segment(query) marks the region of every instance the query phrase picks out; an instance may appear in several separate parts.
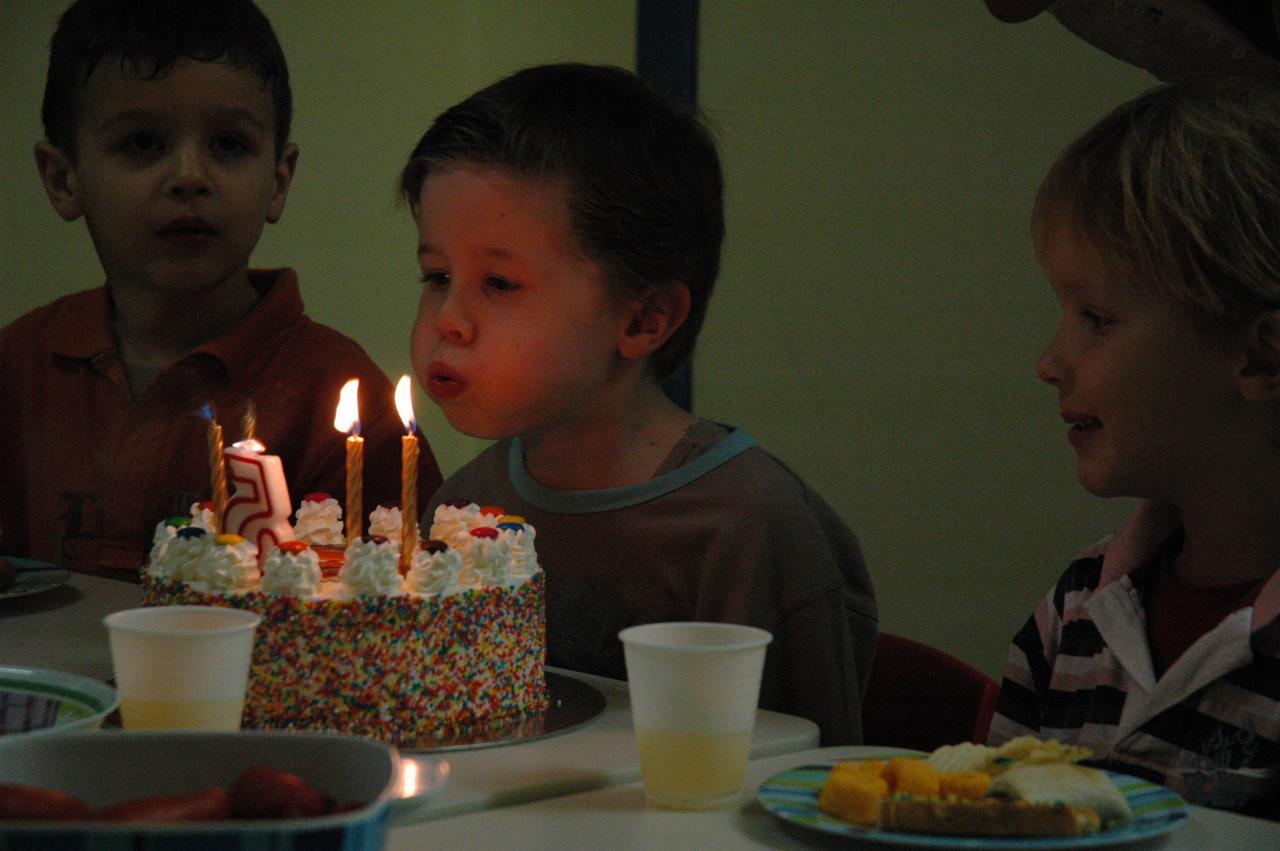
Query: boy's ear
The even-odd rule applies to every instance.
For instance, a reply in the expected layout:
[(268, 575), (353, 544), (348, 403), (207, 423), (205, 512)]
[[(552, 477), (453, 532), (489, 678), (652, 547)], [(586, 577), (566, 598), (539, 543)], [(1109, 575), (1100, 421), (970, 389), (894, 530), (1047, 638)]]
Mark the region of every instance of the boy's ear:
[(80, 185), (75, 166), (66, 153), (46, 140), (41, 140), (36, 145), (34, 151), (37, 169), (49, 200), (60, 217), (69, 222), (79, 218), (84, 212), (80, 196)]
[(1269, 310), (1257, 317), (1248, 329), (1242, 350), (1238, 357), (1237, 383), (1243, 398), (1258, 401), (1280, 399), (1280, 310)]
[(289, 143), (285, 147), (275, 167), (274, 180), (274, 189), (266, 220), (270, 223), (275, 223), (279, 221), (283, 214), (288, 191), (292, 181), (300, 151), (296, 143)]
[(619, 342), (619, 351), (624, 357), (635, 360), (647, 358), (659, 349), (685, 321), (689, 314), (691, 299), (688, 287), (682, 283), (668, 286), (651, 288), (645, 295), (629, 299), (626, 320)]

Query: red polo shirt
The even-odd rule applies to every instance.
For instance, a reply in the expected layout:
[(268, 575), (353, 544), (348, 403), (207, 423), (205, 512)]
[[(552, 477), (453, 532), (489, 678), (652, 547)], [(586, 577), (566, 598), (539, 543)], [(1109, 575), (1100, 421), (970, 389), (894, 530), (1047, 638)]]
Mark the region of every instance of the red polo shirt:
[[(136, 572), (146, 557), (155, 525), (168, 516), (188, 513), (191, 503), (210, 498), (207, 425), (199, 410), (210, 403), (223, 427), (226, 444), (241, 439), (240, 421), (250, 399), (256, 409), (256, 437), (282, 460), (294, 508), (305, 493), (327, 491), (342, 501), (345, 491), (345, 437), (334, 429), (333, 418), (341, 384), (359, 377), (362, 432), (365, 439), (364, 505), (367, 513), (379, 504), (400, 502), (401, 426), (389, 379), (356, 342), (306, 317), (296, 275), (291, 269), (250, 272), (261, 299), (231, 331), (207, 342), (165, 368), (137, 400), (132, 398), (109, 328), (109, 295), (105, 286), (67, 296), (26, 314), (0, 331), (0, 553), (53, 562), (79, 571), (119, 576), (118, 571)], [(442, 480), (432, 452), (424, 439), (419, 466), (419, 505), (424, 505)]]

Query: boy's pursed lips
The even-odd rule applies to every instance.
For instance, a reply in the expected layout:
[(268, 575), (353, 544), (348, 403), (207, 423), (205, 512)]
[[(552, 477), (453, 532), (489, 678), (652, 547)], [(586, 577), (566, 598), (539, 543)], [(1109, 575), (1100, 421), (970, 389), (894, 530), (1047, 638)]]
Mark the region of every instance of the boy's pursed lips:
[(433, 361), (428, 365), (426, 390), (431, 397), (436, 400), (442, 400), (454, 398), (465, 390), (466, 384), (465, 380), (461, 374), (448, 365), (441, 361)]
[(1063, 410), (1060, 415), (1063, 420), (1070, 426), (1095, 427), (1100, 425), (1100, 421), (1095, 417), (1091, 415), (1068, 410)]
[(1062, 419), (1069, 425), (1068, 440), (1074, 446), (1078, 447), (1082, 443), (1087, 441), (1091, 435), (1103, 428), (1100, 420), (1094, 416), (1064, 409), (1060, 413)]

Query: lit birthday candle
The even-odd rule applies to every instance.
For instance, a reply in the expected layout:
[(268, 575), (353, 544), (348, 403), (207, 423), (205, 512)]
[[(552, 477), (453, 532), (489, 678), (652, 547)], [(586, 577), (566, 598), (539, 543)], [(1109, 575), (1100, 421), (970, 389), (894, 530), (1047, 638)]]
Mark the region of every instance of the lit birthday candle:
[(227, 505), (222, 527), (225, 532), (239, 535), (257, 546), (259, 564), (264, 561), (270, 544), (278, 545), (295, 539), (295, 535), (289, 521), (291, 510), (290, 498), (280, 456), (264, 454), (266, 447), (255, 439), (245, 439), (234, 444), (225, 451), (228, 473), (235, 490)]
[(398, 412), (406, 429), (406, 433), (402, 438), (402, 457), (401, 532), (399, 570), (404, 575), (413, 562), (418, 537), (417, 522), (417, 469), (420, 450), (412, 404), (411, 386), (409, 376), (403, 375), (398, 382), (395, 393), (395, 401)]
[(220, 532), (228, 501), (228, 494), (225, 474), (222, 427), (216, 420), (212, 407), (206, 404), (202, 411), (207, 420), (207, 432), (208, 458), (213, 506), (213, 515), (214, 534)]
[(334, 421), (335, 428), (348, 435), (346, 443), (346, 536), (348, 545), (362, 537), (362, 497), (363, 439), (360, 435), (360, 425), (358, 405), (358, 379), (351, 379), (342, 387)]

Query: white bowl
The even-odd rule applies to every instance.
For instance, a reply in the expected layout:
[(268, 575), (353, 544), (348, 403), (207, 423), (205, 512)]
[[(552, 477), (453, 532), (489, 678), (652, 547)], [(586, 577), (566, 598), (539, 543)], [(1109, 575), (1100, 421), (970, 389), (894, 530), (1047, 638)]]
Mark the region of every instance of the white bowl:
[(119, 699), (117, 692), (102, 682), (82, 676), (50, 670), (8, 666), (0, 666), (0, 735), (35, 734), (98, 728), (105, 717), (118, 707)]

